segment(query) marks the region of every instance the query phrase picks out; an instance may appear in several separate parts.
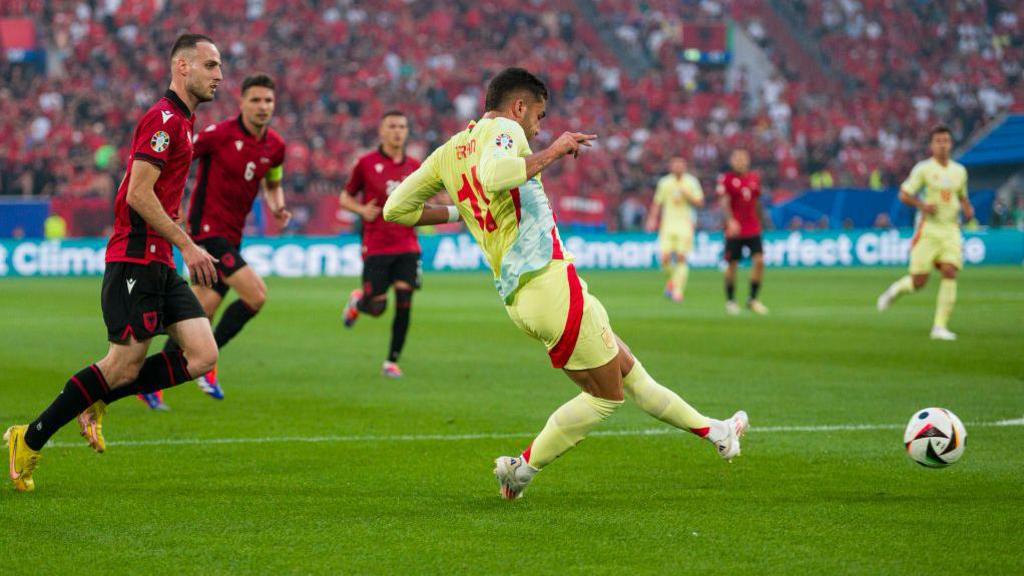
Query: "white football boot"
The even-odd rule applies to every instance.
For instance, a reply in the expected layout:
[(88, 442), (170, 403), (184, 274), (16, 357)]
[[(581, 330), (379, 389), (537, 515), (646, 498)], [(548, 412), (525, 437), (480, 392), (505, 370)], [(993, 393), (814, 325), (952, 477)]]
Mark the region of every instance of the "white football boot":
[(494, 473), (499, 483), (501, 497), (507, 500), (514, 500), (522, 497), (524, 491), (538, 471), (531, 466), (521, 457), (502, 456), (495, 460)]
[(946, 328), (936, 326), (931, 329), (930, 337), (932, 340), (951, 341), (957, 340), (957, 335)]
[(734, 301), (727, 301), (725, 307), (727, 314), (730, 315), (735, 316), (740, 314), (741, 310), (740, 306)]
[(893, 292), (890, 288), (883, 292), (878, 298), (876, 302), (876, 307), (879, 312), (883, 312), (888, 309), (891, 305), (895, 298), (895, 294)]
[[(749, 419), (745, 411), (740, 410), (727, 420), (713, 422), (712, 431), (708, 436), (708, 440), (715, 446), (720, 456), (728, 462), (741, 453), (740, 439), (749, 428)], [(718, 437), (713, 439), (712, 435), (717, 427)], [(724, 431), (720, 427), (724, 425)]]

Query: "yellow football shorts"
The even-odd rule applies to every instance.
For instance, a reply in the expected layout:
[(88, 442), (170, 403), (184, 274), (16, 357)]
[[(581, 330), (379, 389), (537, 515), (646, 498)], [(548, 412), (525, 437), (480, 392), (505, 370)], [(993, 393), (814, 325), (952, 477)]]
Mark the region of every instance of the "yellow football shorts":
[(962, 238), (959, 230), (939, 233), (931, 233), (922, 227), (915, 235), (910, 254), (909, 272), (913, 275), (928, 274), (940, 263), (950, 264), (961, 270), (963, 264), (962, 245)]
[(518, 289), (506, 309), (513, 322), (528, 335), (542, 342), (547, 348), (553, 367), (574, 370), (592, 369), (605, 365), (617, 356), (619, 349), (605, 309), (598, 299), (589, 294), (586, 283), (580, 279), (571, 263), (556, 259)]
[(683, 253), (688, 255), (693, 249), (694, 235), (692, 229), (685, 231), (674, 231), (672, 232), (664, 231), (659, 234), (659, 242), (662, 255)]

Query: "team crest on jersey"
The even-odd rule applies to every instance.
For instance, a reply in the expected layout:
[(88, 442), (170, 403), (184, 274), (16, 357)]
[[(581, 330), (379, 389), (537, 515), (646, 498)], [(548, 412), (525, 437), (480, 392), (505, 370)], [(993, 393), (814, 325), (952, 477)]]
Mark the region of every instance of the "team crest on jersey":
[(733, 180), (733, 185), (734, 187), (738, 187), (741, 183), (739, 179), (734, 177)]
[(243, 146), (243, 141), (241, 140), (236, 140), (235, 143), (236, 150), (240, 152)]
[(499, 148), (503, 148), (509, 150), (513, 148), (514, 142), (511, 136), (507, 134), (503, 133), (496, 137), (495, 143)]
[(383, 164), (381, 163), (377, 163), (374, 167), (376, 173), (381, 174), (383, 170)]
[(150, 143), (153, 150), (158, 153), (164, 152), (168, 147), (170, 143), (170, 136), (164, 131), (157, 131), (152, 137)]
[(143, 322), (144, 327), (147, 332), (155, 332), (158, 326), (158, 314), (154, 311), (149, 312), (144, 312), (142, 316)]

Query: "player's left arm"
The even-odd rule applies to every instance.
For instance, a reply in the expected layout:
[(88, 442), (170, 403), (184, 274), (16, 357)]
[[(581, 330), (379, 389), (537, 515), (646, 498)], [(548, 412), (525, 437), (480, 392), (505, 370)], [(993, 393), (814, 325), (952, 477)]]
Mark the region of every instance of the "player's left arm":
[(281, 228), (285, 228), (289, 224), (293, 214), (287, 208), (286, 201), (282, 184), (283, 176), (283, 165), (279, 164), (269, 170), (263, 180), (263, 195), (268, 207)]
[(684, 191), (684, 195), (689, 203), (696, 208), (703, 208), (705, 203), (703, 190), (699, 180), (695, 176), (691, 181), (693, 188), (687, 187)]
[(971, 222), (975, 217), (975, 210), (969, 198), (967, 183), (967, 175), (965, 174), (963, 179), (963, 183), (958, 191), (964, 222)]
[(456, 206), (441, 206), (429, 205), (425, 203), (443, 189), (443, 183), (438, 172), (437, 165), (441, 149), (438, 149), (415, 171), (403, 180), (387, 199), (383, 209), (383, 216), (386, 221), (400, 224), (409, 227), (435, 225), (458, 221), (459, 215)]
[(658, 229), (659, 220), (661, 213), (661, 205), (664, 200), (664, 186), (660, 180), (657, 186), (648, 211), (648, 217), (645, 226), (648, 232), (653, 232)]

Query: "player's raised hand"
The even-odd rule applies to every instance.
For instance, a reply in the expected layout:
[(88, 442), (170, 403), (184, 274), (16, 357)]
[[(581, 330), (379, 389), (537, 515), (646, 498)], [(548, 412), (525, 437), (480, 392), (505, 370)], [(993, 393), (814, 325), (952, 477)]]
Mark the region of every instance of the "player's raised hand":
[(193, 243), (182, 251), (182, 257), (189, 271), (190, 278), (192, 278), (194, 283), (206, 287), (213, 287), (219, 277), (214, 264), (219, 261), (213, 257), (203, 248)]
[(574, 157), (578, 157), (581, 147), (588, 147), (592, 146), (592, 141), (598, 139), (597, 135), (572, 132), (565, 132), (550, 146), (554, 149), (562, 156), (570, 154)]
[(361, 215), (365, 222), (374, 222), (380, 215), (382, 210), (381, 207), (376, 204), (376, 200), (371, 200), (371, 201), (363, 205)]

